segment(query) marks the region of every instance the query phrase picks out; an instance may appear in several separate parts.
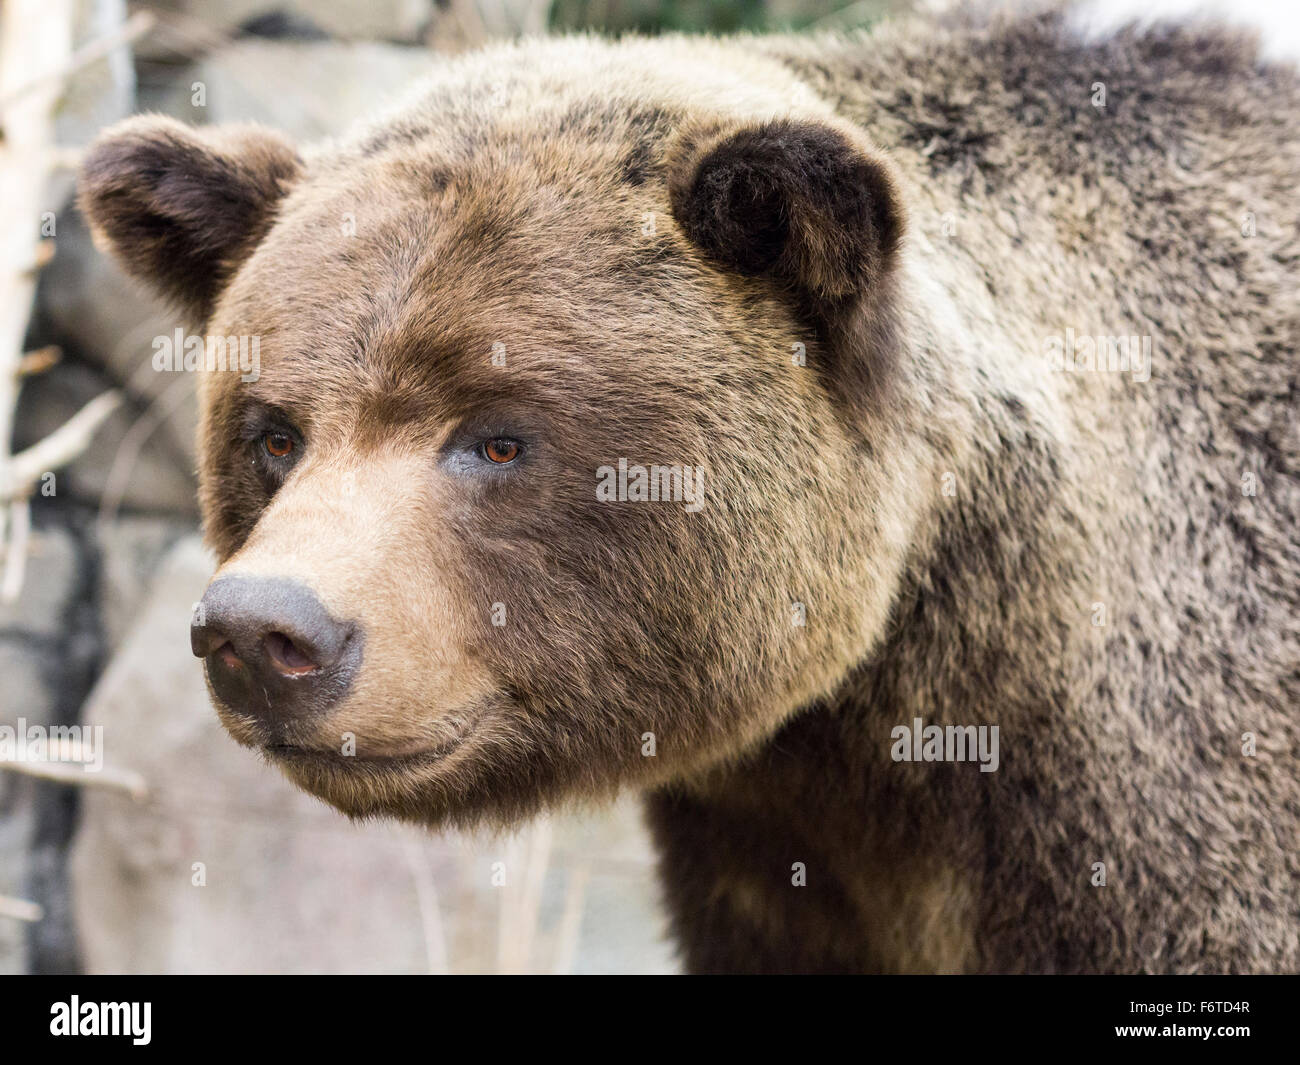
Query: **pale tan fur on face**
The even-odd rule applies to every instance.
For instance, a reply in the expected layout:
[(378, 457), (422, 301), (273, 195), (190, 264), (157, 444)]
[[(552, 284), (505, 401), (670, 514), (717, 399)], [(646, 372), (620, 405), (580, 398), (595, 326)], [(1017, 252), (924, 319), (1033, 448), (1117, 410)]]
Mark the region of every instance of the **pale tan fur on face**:
[[(250, 539), (214, 574), (214, 581), (233, 576), (255, 576), (294, 580), (311, 590), (333, 617), (356, 624), (364, 635), (363, 668), (345, 698), (322, 719), (294, 723), (288, 735), (301, 745), (338, 754), (348, 734), (355, 738), (355, 754), (362, 759), (416, 754), (458, 738), (496, 686), (473, 642), (478, 626), (469, 622), (476, 597), (463, 583), (463, 566), (451, 550), (452, 538), (440, 531), (439, 498), (430, 488), (431, 456), (403, 446), (399, 439), (365, 451), (341, 446), (323, 454), (310, 454), (262, 515)], [(261, 729), (238, 716), (222, 711), (232, 732), (245, 743), (262, 740)]]

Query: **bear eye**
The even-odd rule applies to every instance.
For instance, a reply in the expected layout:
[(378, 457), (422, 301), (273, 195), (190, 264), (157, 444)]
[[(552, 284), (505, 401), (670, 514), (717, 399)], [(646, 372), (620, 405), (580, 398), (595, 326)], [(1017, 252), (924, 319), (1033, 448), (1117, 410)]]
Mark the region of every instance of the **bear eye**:
[(496, 464), (507, 464), (516, 460), (522, 452), (522, 447), (517, 441), (507, 438), (494, 438), (483, 442), (480, 448), (483, 457)]
[(262, 446), (269, 455), (276, 458), (283, 458), (291, 454), (295, 446), (293, 438), (285, 432), (271, 431), (264, 434), (262, 438)]

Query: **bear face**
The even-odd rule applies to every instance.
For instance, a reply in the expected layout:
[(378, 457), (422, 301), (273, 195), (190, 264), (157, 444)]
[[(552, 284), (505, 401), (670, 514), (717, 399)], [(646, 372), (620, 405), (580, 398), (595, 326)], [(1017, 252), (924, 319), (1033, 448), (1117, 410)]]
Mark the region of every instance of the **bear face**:
[[(904, 319), (898, 298), (904, 211), (887, 159), (774, 65), (756, 72), (703, 42), (663, 51), (650, 43), (538, 42), (455, 63), (388, 118), (304, 159), (268, 130), (191, 130), (163, 118), (134, 119), (104, 134), (85, 162), (80, 200), (102, 242), (215, 336), (258, 338), (257, 379), (209, 367), (201, 376), (200, 478), (206, 537), (221, 560), (194, 636), (221, 718), (237, 741), (263, 750), (298, 783), (351, 815), (394, 814), (428, 822), (517, 819), (547, 801), (682, 778), (744, 751), (809, 702), (829, 695), (880, 636), (911, 533), (894, 425), (885, 403)], [(638, 466), (672, 499), (638, 500)]]

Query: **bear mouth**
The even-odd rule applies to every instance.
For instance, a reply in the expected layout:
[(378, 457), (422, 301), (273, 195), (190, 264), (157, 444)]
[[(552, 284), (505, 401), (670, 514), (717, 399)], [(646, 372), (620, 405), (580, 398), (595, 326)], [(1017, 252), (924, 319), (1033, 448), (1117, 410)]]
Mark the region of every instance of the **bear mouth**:
[(452, 757), (461, 755), (502, 702), (498, 699), (486, 699), (455, 715), (454, 723), (445, 720), (442, 736), (434, 740), (427, 736), (411, 738), (404, 749), (389, 743), (381, 750), (360, 750), (348, 755), (333, 745), (326, 746), (313, 741), (313, 737), (278, 734), (250, 734), (227, 721), (227, 728), (239, 743), (259, 751), (265, 759), (285, 772), (303, 788), (329, 800), (336, 788), (367, 790), (367, 782), (378, 787), (383, 780), (392, 783), (405, 780), (431, 779), (432, 774), (446, 772), (448, 763), (457, 764), (464, 759)]
[(334, 749), (325, 749), (280, 742), (264, 744), (262, 749), (267, 756), (280, 763), (300, 767), (345, 772), (372, 769), (388, 771), (416, 769), (433, 765), (444, 760), (463, 746), (470, 736), (467, 732), (446, 742), (399, 753), (346, 755)]

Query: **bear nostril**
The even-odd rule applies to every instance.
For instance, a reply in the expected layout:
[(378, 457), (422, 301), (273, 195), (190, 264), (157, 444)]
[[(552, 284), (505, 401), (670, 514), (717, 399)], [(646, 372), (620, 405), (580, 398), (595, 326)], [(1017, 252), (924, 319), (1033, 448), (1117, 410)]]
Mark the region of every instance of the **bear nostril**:
[(298, 674), (312, 672), (319, 668), (317, 662), (300, 648), (292, 639), (282, 632), (272, 631), (263, 638), (263, 645), (268, 659), (276, 670), (285, 674)]
[(323, 713), (345, 697), (362, 660), (364, 637), (357, 623), (336, 621), (309, 588), (285, 579), (233, 575), (212, 581), (191, 624), (191, 645), (196, 656), (204, 660), (207, 680), (218, 705), (245, 717), (260, 719), (272, 732), (292, 721)]

